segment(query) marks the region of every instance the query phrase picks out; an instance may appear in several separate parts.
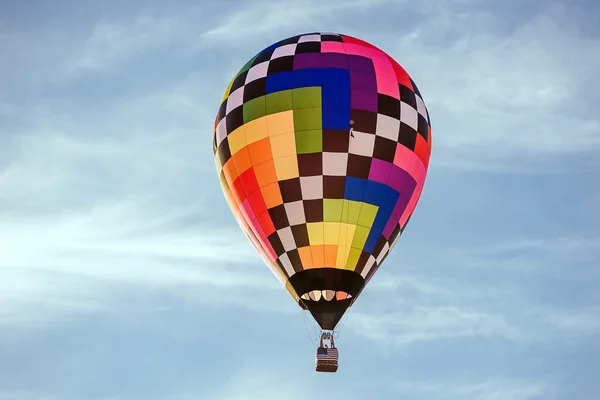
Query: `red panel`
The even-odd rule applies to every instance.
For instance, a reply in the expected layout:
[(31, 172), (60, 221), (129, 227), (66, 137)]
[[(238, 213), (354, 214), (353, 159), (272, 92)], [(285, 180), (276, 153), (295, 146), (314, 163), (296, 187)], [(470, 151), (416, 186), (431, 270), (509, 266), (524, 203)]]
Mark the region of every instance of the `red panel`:
[(393, 58), (386, 54), (395, 72), (396, 78), (399, 83), (407, 87), (413, 91), (414, 91), (414, 88), (410, 80), (410, 78), (408, 74), (401, 65), (398, 64)]
[(249, 197), (248, 195), (248, 200), (253, 211), (255, 216), (258, 216), (262, 214), (267, 211), (267, 207), (263, 198), (261, 190), (256, 189)]
[(267, 210), (266, 211), (259, 215), (258, 220), (264, 232), (267, 237), (269, 236), (276, 231), (276, 228), (275, 228), (270, 215)]
[(430, 150), (432, 147), (432, 142), (431, 127), (432, 126), (428, 125), (428, 143)]
[(239, 178), (245, 194), (246, 194), (246, 197), (256, 191), (258, 191), (259, 187), (253, 168), (248, 168), (245, 172), (241, 174)]
[(426, 169), (428, 168), (429, 159), (430, 155), (430, 148), (428, 144), (424, 138), (418, 133), (417, 136), (414, 153), (421, 159)]
[(231, 189), (232, 196), (239, 207), (245, 199), (246, 197), (244, 190), (242, 186), (241, 180), (242, 179), (238, 178), (233, 182)]
[(340, 35), (345, 43), (351, 43), (364, 46), (368, 48), (377, 49), (378, 51), (382, 51), (377, 48), (377, 47), (363, 40), (353, 37), (344, 35)]

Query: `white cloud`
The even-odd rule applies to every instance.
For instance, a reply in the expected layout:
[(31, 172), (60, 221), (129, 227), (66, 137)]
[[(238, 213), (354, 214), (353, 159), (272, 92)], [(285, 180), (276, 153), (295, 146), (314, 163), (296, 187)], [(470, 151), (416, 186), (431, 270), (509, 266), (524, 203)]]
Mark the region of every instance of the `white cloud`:
[[(431, 165), (480, 167), (490, 164), (512, 168), (527, 165), (528, 158), (554, 156), (600, 148), (600, 132), (596, 115), (585, 111), (581, 104), (585, 89), (594, 90), (594, 86), (588, 86), (600, 64), (600, 40), (593, 38), (581, 38), (568, 15), (550, 9), (503, 35), (491, 30), (499, 25), (491, 12), (467, 14), (469, 28), (459, 28), (454, 18), (451, 24), (443, 24), (448, 18), (456, 17), (456, 13), (432, 15), (410, 33), (400, 39), (381, 33), (381, 47), (386, 48), (411, 74), (424, 95), (433, 123), (434, 152)], [(443, 48), (431, 41), (433, 35), (440, 36), (448, 33), (448, 42)]]
[(177, 29), (181, 26), (178, 18), (171, 16), (164, 17), (142, 16), (129, 21), (100, 21), (93, 28), (91, 34), (83, 43), (78, 55), (73, 60), (67, 60), (67, 69), (74, 73), (83, 70), (98, 70), (114, 66), (123, 60), (134, 59), (144, 52), (167, 45), (176, 35), (182, 33)]
[[(231, 46), (266, 37), (276, 40), (281, 39), (279, 35), (285, 32), (291, 32), (296, 29), (300, 29), (305, 32), (310, 30), (321, 31), (320, 26), (335, 24), (342, 14), (363, 13), (377, 6), (392, 4), (399, 7), (405, 1), (373, 0), (330, 1), (326, 3), (315, 1), (288, 0), (275, 3), (262, 1), (244, 3), (239, 9), (224, 18), (223, 22), (203, 33), (204, 45), (212, 45), (216, 43), (227, 44)], [(255, 22), (260, 19), (260, 24)]]

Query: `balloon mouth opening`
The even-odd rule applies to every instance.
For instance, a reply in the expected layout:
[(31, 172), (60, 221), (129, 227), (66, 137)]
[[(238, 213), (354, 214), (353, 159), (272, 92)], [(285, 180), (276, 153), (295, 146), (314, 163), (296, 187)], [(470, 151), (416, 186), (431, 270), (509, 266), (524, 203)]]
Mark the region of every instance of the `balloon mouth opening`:
[(350, 299), (354, 296), (344, 291), (324, 290), (312, 290), (312, 291), (304, 293), (301, 297), (302, 300), (309, 301), (313, 301), (317, 302), (322, 301), (330, 302), (331, 301), (338, 301)]

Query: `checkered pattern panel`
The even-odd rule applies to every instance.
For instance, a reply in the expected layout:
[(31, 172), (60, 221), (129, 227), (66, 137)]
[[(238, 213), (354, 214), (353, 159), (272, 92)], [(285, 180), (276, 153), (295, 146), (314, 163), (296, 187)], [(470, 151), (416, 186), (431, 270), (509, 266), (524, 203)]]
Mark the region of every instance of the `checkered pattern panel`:
[(383, 51), (359, 39), (339, 34), (318, 32), (298, 35), (273, 44), (256, 55), (235, 75), (226, 91), (215, 120), (213, 147), (221, 184), (231, 208), (245, 232), (282, 282), (302, 269), (329, 267), (353, 270), (369, 280), (398, 240), (416, 206), (424, 184), (431, 150), (431, 127), (426, 106), (415, 83), (401, 66)]

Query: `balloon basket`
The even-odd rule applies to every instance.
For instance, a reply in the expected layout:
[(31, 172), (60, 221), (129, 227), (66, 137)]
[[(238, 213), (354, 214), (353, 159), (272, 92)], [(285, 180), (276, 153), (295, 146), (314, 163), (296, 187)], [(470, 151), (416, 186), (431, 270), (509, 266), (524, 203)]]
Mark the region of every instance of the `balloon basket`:
[[(326, 372), (333, 373), (338, 370), (338, 362), (339, 354), (338, 350), (335, 346), (332, 333), (327, 332), (323, 332), (321, 338), (320, 344), (317, 350), (316, 359), (316, 372)], [(330, 340), (330, 346), (324, 344), (323, 340)]]

